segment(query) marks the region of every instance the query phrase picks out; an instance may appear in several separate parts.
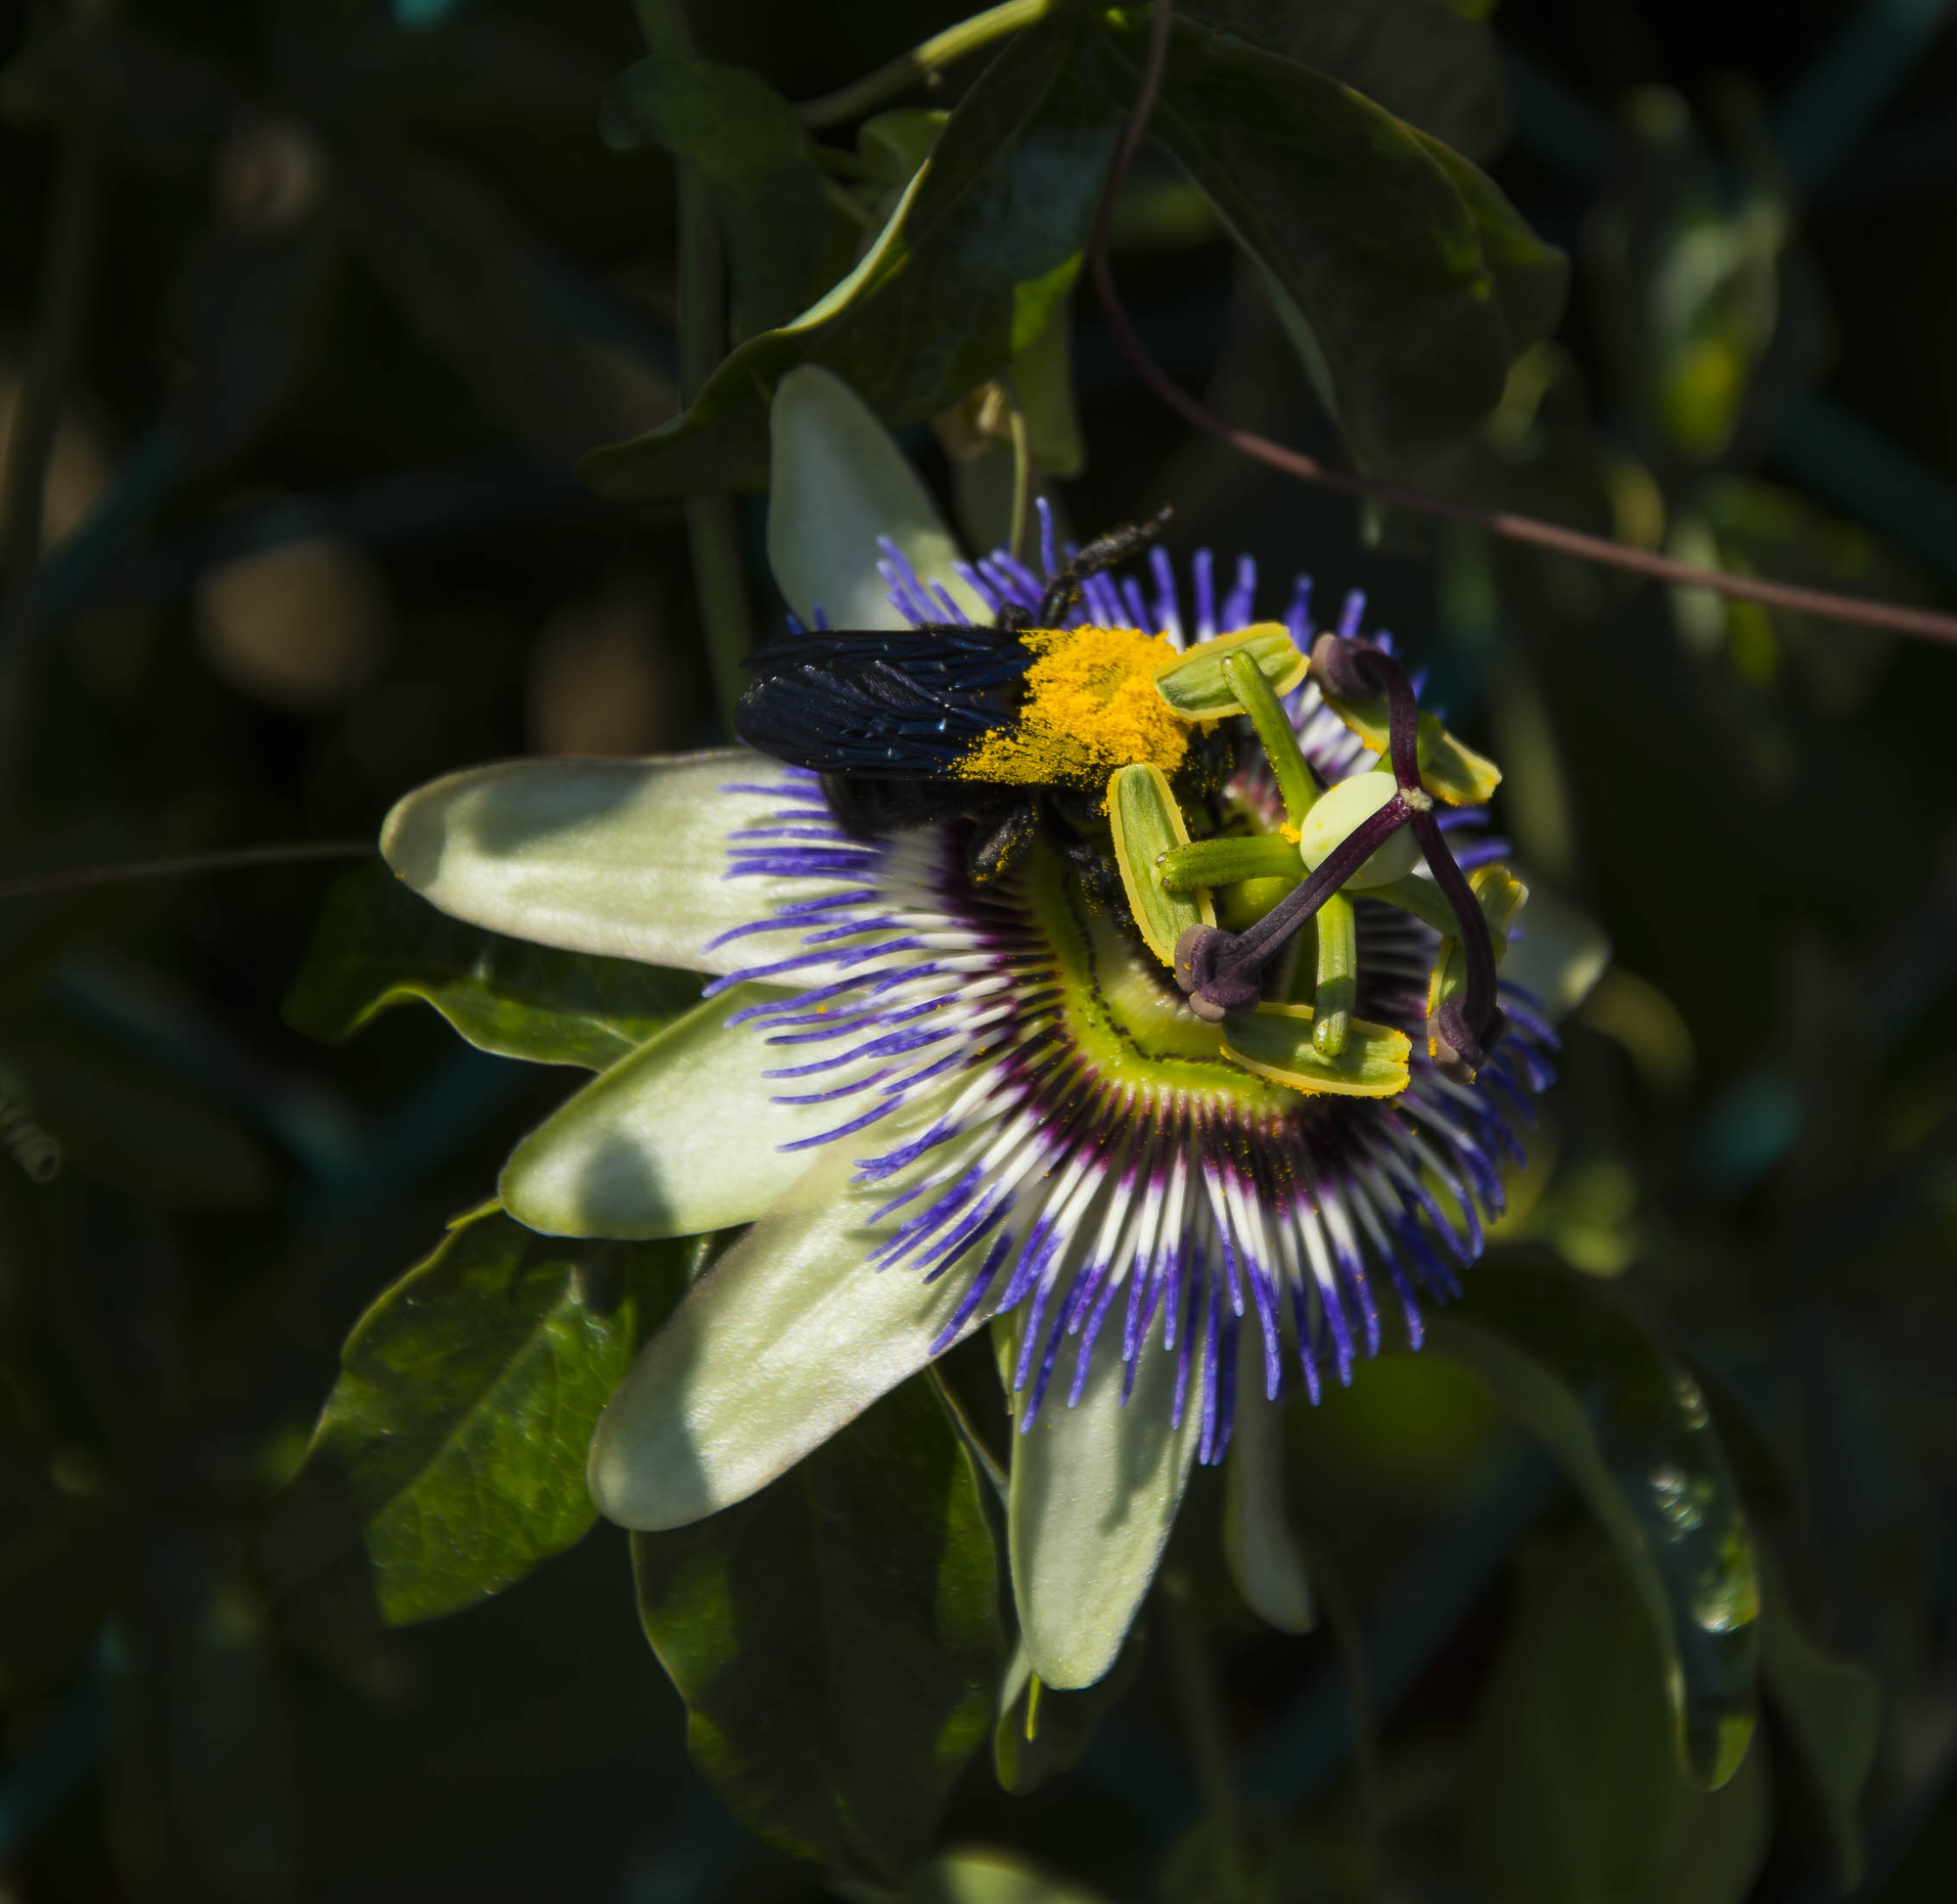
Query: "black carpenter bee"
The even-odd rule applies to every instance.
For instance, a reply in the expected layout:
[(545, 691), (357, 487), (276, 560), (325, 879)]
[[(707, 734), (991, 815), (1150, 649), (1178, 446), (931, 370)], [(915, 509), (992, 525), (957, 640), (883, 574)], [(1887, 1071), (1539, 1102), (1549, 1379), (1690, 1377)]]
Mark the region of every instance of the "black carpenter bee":
[(1102, 861), (1107, 782), (1114, 769), (1137, 761), (1157, 766), (1193, 798), (1212, 793), (1228, 772), (1227, 741), (1172, 712), (1155, 692), (1154, 675), (1176, 653), (1164, 637), (1130, 628), (1063, 627), (1087, 579), (1132, 557), (1161, 537), (1169, 511), (1105, 535), (1080, 548), (1051, 579), (1034, 613), (1009, 604), (990, 624), (934, 623), (908, 630), (815, 630), (775, 640), (751, 659), (752, 682), (736, 707), (735, 728), (741, 741), (778, 759), (819, 772), (836, 818), (849, 831), (877, 835), (960, 816), (972, 822), (969, 868), (979, 884), (1000, 878), (1041, 831), (1077, 861)]

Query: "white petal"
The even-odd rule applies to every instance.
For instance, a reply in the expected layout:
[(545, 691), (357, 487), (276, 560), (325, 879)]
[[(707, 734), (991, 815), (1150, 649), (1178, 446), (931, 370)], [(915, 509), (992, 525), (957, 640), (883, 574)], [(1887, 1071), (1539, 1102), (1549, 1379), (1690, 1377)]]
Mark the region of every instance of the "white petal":
[(1530, 894), (1502, 960), (1501, 978), (1528, 991), (1540, 1002), (1551, 1021), (1560, 1021), (1582, 1002), (1610, 963), (1612, 948), (1608, 937), (1589, 915), (1549, 891), (1537, 877), (1525, 876)]
[(811, 627), (819, 608), (833, 628), (898, 629), (908, 624), (889, 602), (878, 567), (880, 535), (892, 539), (924, 580), (942, 582), (970, 618), (990, 621), (990, 610), (952, 570), (961, 554), (927, 489), (883, 425), (844, 381), (819, 366), (803, 365), (788, 373), (778, 385), (772, 407), (768, 554), (777, 583), (795, 612)]
[(782, 806), (767, 794), (727, 793), (729, 784), (780, 784), (783, 768), (743, 748), (639, 760), (519, 760), (467, 770), (431, 783), (399, 800), (383, 826), (381, 848), (396, 875), (443, 911), (486, 929), (557, 947), (700, 971), (727, 972), (765, 956), (773, 940), (749, 938), (708, 953), (707, 942), (728, 929), (770, 914), (785, 900), (842, 888), (837, 882), (725, 876), (728, 834), (767, 822)]
[(1200, 1411), (1193, 1393), (1180, 1429), (1169, 1427), (1176, 1358), (1153, 1340), (1143, 1347), (1131, 1398), (1121, 1405), (1122, 1362), (1105, 1343), (1094, 1357), (1080, 1402), (1068, 1409), (1060, 1373), (1030, 1432), (1014, 1436), (1009, 1512), (1011, 1571), (1024, 1644), (1042, 1680), (1059, 1689), (1095, 1684), (1113, 1665), (1160, 1564), (1196, 1450)]
[(772, 1094), (809, 1089), (808, 1082), (768, 1079), (763, 1071), (795, 1062), (796, 1050), (766, 1044), (761, 1025), (725, 1023), (736, 1011), (784, 993), (746, 983), (705, 1002), (591, 1081), (518, 1145), (501, 1173), (499, 1195), (508, 1213), (530, 1229), (555, 1235), (631, 1239), (696, 1235), (754, 1220), (808, 1171), (810, 1156), (777, 1148), (834, 1127), (854, 1114), (851, 1105), (782, 1106)]
[(927, 1285), (906, 1269), (874, 1271), (866, 1260), (876, 1241), (863, 1221), (891, 1192), (849, 1185), (850, 1159), (863, 1146), (843, 1143), (828, 1148), (779, 1209), (755, 1225), (694, 1288), (639, 1359), (598, 1423), (587, 1470), (592, 1498), (604, 1515), (629, 1527), (653, 1531), (686, 1524), (756, 1492), (931, 1359), (931, 1345), (966, 1292), (965, 1265)]
[[(1254, 1372), (1248, 1366), (1241, 1370), (1231, 1446), (1227, 1462), (1224, 1535), (1225, 1554), (1232, 1575), (1247, 1605), (1269, 1624), (1289, 1634), (1309, 1632), (1315, 1621), (1309, 1575), (1290, 1523), (1284, 1490), (1281, 1408), (1264, 1397), (1260, 1361)], [(1243, 1332), (1248, 1346), (1252, 1331)]]

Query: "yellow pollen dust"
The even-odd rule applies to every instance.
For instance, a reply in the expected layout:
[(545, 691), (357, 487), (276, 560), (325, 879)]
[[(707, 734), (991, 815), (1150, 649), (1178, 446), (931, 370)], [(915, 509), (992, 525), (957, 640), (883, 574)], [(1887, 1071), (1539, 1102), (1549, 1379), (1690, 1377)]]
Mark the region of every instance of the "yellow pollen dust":
[(1021, 638), (1036, 657), (1026, 675), (1025, 700), (1014, 726), (989, 733), (955, 768), (960, 777), (997, 784), (1101, 786), (1117, 766), (1145, 762), (1172, 775), (1184, 759), (1193, 726), (1172, 711), (1155, 690), (1154, 676), (1179, 654), (1165, 636), (1149, 636), (1138, 629), (1088, 627), (1061, 630), (1030, 630)]

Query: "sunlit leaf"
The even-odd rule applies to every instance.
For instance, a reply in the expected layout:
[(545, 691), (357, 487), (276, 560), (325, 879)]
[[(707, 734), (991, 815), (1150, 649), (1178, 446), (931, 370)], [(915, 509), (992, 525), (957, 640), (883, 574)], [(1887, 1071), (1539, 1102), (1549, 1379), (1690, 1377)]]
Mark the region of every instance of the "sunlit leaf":
[(990, 379), (1038, 337), (1076, 276), (1125, 94), (1108, 72), (1106, 57), (1070, 14), (1041, 23), (1012, 40), (960, 103), (878, 241), (849, 276), (792, 323), (752, 339), (729, 355), (684, 417), (660, 431), (585, 457), (580, 471), (599, 493), (623, 500), (653, 500), (706, 486), (762, 488), (767, 480), (767, 406), (777, 382), (797, 363), (817, 362), (842, 378), (887, 426), (902, 427), (945, 410)]
[(597, 1517), (583, 1481), (590, 1431), (641, 1340), (680, 1293), (692, 1244), (603, 1244), (543, 1239), (492, 1208), (458, 1225), (432, 1256), (377, 1300), (353, 1331), (303, 1465), (275, 1508), (261, 1541), (265, 1565), (288, 1622), (308, 1629), (412, 1622), (455, 1610), (498, 1591), (579, 1538)]
[(1543, 1444), (1587, 1500), (1627, 1568), (1661, 1647), (1682, 1766), (1694, 1781), (1714, 1789), (1734, 1775), (1755, 1727), (1759, 1595), (1753, 1549), (1729, 1463), (1699, 1385), (1593, 1285), (1552, 1272), (1485, 1264), (1476, 1271), (1465, 1301), (1431, 1318), (1428, 1347), (1474, 1374)]
[(345, 875), (329, 890), (310, 947), (284, 1004), (286, 1020), (312, 1037), (343, 1040), (389, 1007), (414, 999), (430, 1003), (473, 1045), (501, 1056), (602, 1069), (631, 1052), (697, 1002), (700, 982), (694, 975), (626, 960), (561, 951), (481, 929), (447, 916), (421, 898), (384, 866)]
[(734, 1812), (768, 1840), (855, 1878), (889, 1885), (923, 1858), (953, 1779), (987, 1732), (1004, 1648), (998, 1620), (996, 1560), (972, 1463), (928, 1383), (916, 1380), (891, 1393), (761, 1492), (685, 1529), (633, 1537), (640, 1610), (650, 1642), (689, 1706), (689, 1750)]
[(1669, 1749), (1659, 1650), (1620, 1570), (1602, 1552), (1582, 1547), (1528, 1556), (1521, 1570), (1521, 1594), (1483, 1700), (1466, 1771), (1467, 1848), (1483, 1895), (1512, 1904), (1740, 1904), (1764, 1858), (1770, 1822), (1765, 1753), (1753, 1751), (1723, 1790), (1697, 1791), (1680, 1777)]

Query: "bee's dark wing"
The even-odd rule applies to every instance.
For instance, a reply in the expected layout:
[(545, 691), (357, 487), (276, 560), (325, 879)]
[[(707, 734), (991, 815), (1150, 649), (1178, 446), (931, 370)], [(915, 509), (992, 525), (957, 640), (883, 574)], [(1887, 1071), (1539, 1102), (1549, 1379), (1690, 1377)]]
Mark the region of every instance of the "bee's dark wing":
[(1031, 655), (1014, 632), (987, 627), (941, 626), (898, 631), (813, 631), (771, 642), (751, 660), (752, 682), (738, 703), (734, 725), (741, 741), (776, 758), (822, 772), (912, 779), (944, 778), (979, 740), (1014, 719)]

